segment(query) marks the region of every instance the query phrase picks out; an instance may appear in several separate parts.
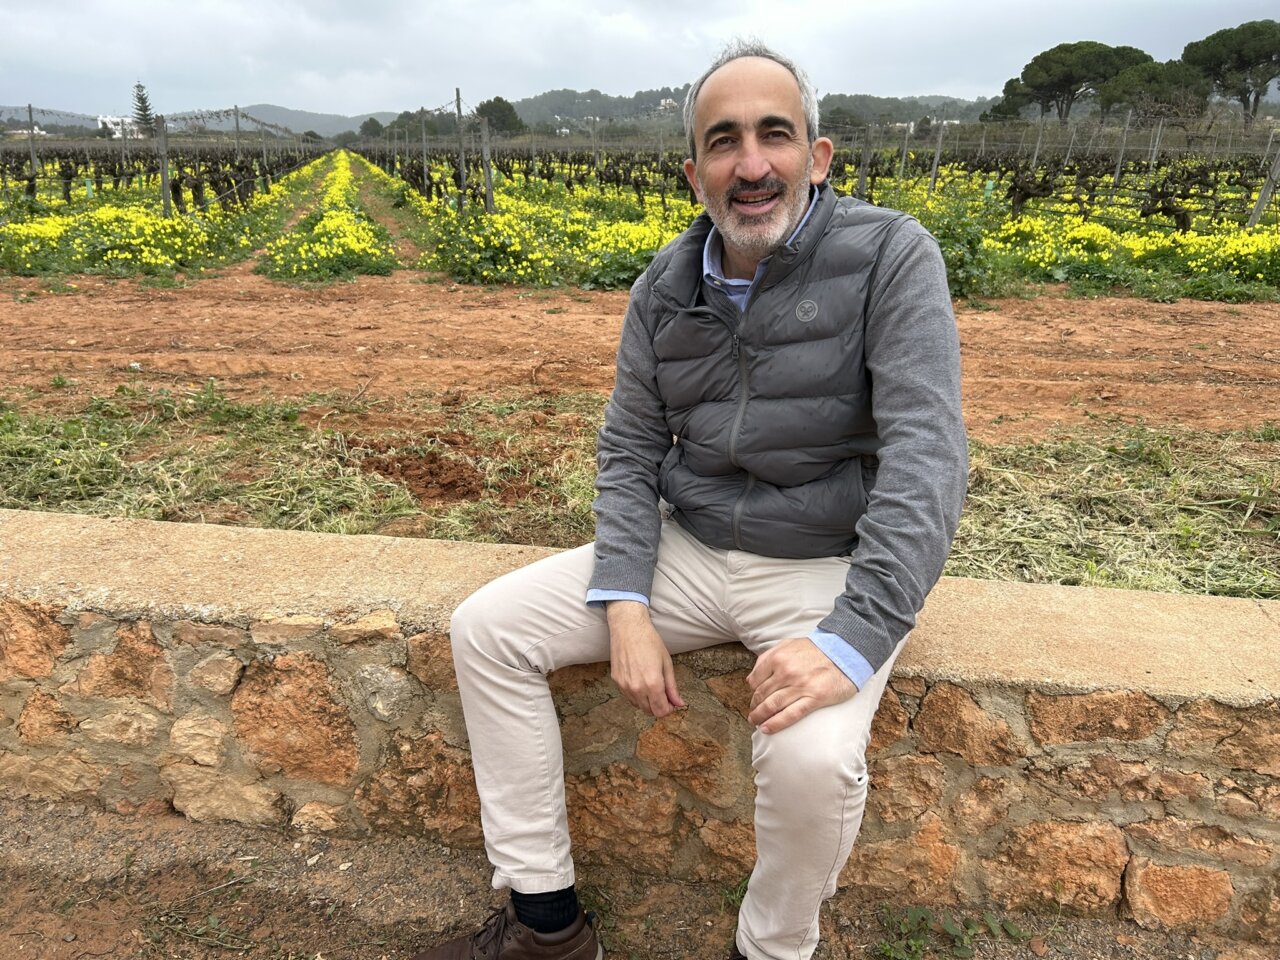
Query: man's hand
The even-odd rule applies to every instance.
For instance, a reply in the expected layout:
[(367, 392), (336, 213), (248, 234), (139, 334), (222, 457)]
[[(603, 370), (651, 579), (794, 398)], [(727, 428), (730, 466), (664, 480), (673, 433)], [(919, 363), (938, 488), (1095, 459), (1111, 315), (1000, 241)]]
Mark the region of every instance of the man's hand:
[(617, 600), (608, 602), (606, 610), (611, 642), (611, 676), (627, 700), (641, 710), (657, 718), (661, 718), (686, 705), (677, 690), (671, 656), (651, 622), (648, 607), (636, 601)]
[(792, 638), (783, 641), (760, 656), (746, 680), (753, 693), (748, 719), (766, 734), (778, 732), (818, 709), (848, 700), (858, 692), (857, 686), (808, 638)]

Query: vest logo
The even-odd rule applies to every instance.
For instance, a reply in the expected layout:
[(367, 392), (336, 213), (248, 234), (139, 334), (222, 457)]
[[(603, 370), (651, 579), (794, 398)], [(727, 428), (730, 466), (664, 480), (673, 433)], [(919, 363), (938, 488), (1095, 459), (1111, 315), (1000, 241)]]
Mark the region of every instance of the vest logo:
[(817, 317), (818, 309), (816, 302), (807, 299), (800, 302), (795, 309), (795, 315), (798, 320), (803, 323), (809, 323)]

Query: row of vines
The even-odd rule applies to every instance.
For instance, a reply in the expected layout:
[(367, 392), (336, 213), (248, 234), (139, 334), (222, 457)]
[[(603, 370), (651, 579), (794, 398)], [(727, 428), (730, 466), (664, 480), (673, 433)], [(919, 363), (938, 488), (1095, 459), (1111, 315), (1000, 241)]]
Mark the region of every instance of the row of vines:
[[(173, 217), (161, 215), (158, 162), (104, 145), (41, 155), (34, 170), (23, 152), (0, 152), (0, 269), (19, 274), (86, 271), (163, 272), (222, 263), (258, 250), (260, 271), (283, 280), (325, 279), (362, 272), (385, 273), (398, 264), (385, 226), (367, 214), (358, 202), (361, 188), (374, 190), (400, 208), (396, 221), (425, 254), (410, 267), (444, 272), (463, 282), (620, 287), (631, 283), (658, 248), (682, 229), (700, 210), (684, 182), (679, 152), (496, 151), (489, 171), (494, 209), (485, 213), (485, 172), (480, 156), (469, 156), (463, 172), (451, 151), (375, 149), (317, 155), (301, 148), (241, 158), (213, 147), (171, 154), (168, 181)], [(1096, 154), (1032, 164), (1022, 154), (942, 155), (935, 168), (933, 152), (839, 151), (830, 176), (834, 189), (915, 214), (942, 243), (955, 295), (996, 295), (1038, 282), (1071, 282), (1099, 292), (1119, 287), (1152, 297), (1195, 296), (1214, 299), (1274, 299), (1280, 290), (1280, 218), (1274, 198), (1257, 227), (1244, 226), (1264, 185), (1266, 162), (1258, 157), (1150, 159), (1120, 164)]]

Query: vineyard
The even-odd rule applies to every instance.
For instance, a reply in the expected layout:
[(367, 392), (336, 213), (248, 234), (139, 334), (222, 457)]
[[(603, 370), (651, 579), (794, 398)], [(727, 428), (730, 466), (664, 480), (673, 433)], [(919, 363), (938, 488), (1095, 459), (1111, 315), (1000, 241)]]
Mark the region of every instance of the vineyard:
[[(265, 158), (173, 150), (167, 179), (138, 157), (116, 170), (120, 150), (43, 159), (33, 182), (11, 154), (0, 209), (0, 506), (307, 530), (570, 546), (591, 538), (594, 436), (609, 389), (627, 285), (698, 210), (682, 180), (679, 152), (591, 150), (475, 152), (459, 172), (453, 151), (387, 148), (355, 152), (290, 149)], [(955, 575), (1274, 598), (1280, 595), (1275, 302), (1280, 295), (1280, 226), (1259, 157), (1138, 159), (1116, 166), (1113, 154), (1050, 155), (1038, 166), (1019, 153), (844, 149), (831, 176), (835, 189), (915, 213), (941, 241), (957, 300), (971, 453), (970, 498), (948, 570)]]
[[(677, 151), (495, 150), (491, 158), (468, 154), (461, 176), (454, 150), (379, 147), (318, 155), (302, 145), (254, 158), (211, 146), (172, 151), (162, 167), (157, 158), (96, 144), (28, 155), (16, 149), (0, 154), (0, 268), (20, 276), (99, 271), (111, 275), (189, 273), (253, 257), (259, 271), (280, 281), (323, 280), (359, 274), (385, 274), (397, 266), (446, 274), (460, 282), (624, 288), (631, 283), (659, 247), (679, 232), (699, 210), (684, 180)], [(939, 136), (937, 149), (843, 148), (837, 152), (830, 179), (835, 190), (914, 214), (940, 239), (955, 296), (998, 296), (1043, 283), (1068, 283), (1088, 294), (1120, 289), (1153, 299), (1195, 298), (1234, 301), (1274, 299), (1280, 286), (1280, 214), (1272, 191), (1276, 166), (1264, 155), (1147, 157), (1123, 159), (1085, 149), (1037, 158), (1009, 150), (945, 153)], [(369, 189), (392, 202), (413, 257), (398, 256), (386, 226), (362, 210), (360, 196)]]

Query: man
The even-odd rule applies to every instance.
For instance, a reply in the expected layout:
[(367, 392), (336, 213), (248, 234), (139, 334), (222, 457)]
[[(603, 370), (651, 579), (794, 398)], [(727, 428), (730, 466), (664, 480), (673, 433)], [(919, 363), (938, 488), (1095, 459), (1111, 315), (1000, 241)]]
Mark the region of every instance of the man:
[(966, 446), (959, 406), (958, 342), (941, 258), (931, 237), (911, 217), (835, 196), (825, 182), (834, 147), (818, 134), (815, 93), (793, 64), (762, 46), (740, 44), (727, 50), (691, 88), (684, 108), (690, 155), (684, 172), (708, 212), (661, 252), (633, 288), (619, 349), (616, 384), (600, 435), (596, 542), (504, 576), (468, 599), (454, 615), (452, 642), (496, 888), (510, 887), (512, 900), (475, 935), (420, 953), (419, 959), (588, 960), (602, 956), (595, 933), (577, 903), (566, 818), (559, 728), (544, 674), (569, 664), (610, 659), (613, 678), (628, 701), (658, 719), (684, 706), (672, 668), (671, 654), (738, 639), (759, 657), (750, 675), (758, 857), (741, 909), (732, 957), (765, 960), (809, 958), (818, 943), (818, 907), (831, 895), (860, 824), (868, 784), (864, 756), (873, 715), (895, 658), (944, 562), (958, 518), (966, 477)]

